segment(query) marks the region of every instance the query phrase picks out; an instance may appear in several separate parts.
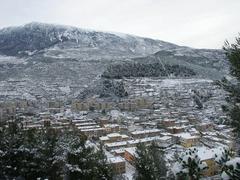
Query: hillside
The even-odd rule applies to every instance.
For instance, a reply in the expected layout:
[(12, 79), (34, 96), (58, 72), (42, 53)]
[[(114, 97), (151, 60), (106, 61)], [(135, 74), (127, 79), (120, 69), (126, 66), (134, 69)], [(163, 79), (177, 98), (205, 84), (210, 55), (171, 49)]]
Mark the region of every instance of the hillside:
[[(153, 76), (164, 77), (169, 76), (169, 71), (166, 73), (162, 70), (168, 68), (173, 76), (191, 76), (209, 79), (219, 79), (228, 73), (228, 65), (222, 50), (195, 49), (176, 45), (168, 42), (118, 33), (109, 33), (66, 26), (40, 23), (31, 23), (22, 26), (5, 28), (0, 30), (0, 79), (1, 83), (0, 92), (0, 99), (11, 98), (30, 98), (34, 99), (38, 96), (42, 96), (46, 98), (55, 98), (78, 97), (89, 88), (94, 87), (101, 82), (101, 76), (108, 71), (110, 67), (121, 66), (123, 74), (127, 71), (136, 73), (122, 76), (124, 77)], [(137, 64), (143, 68), (143, 71), (134, 69), (130, 64)], [(151, 66), (154, 66), (155, 75), (150, 72)], [(188, 72), (187, 74), (182, 72)]]

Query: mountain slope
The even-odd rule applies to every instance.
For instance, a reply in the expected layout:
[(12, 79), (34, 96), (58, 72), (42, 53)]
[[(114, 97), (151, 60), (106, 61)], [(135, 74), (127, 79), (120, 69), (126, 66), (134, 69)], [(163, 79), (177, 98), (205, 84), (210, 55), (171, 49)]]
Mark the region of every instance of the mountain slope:
[(78, 49), (82, 52), (90, 51), (98, 53), (98, 57), (107, 52), (114, 55), (143, 55), (150, 54), (156, 52), (163, 47), (175, 47), (176, 45), (162, 41), (121, 34), (106, 33), (66, 26), (46, 24), (40, 23), (31, 23), (23, 26), (17, 27), (5, 28), (0, 31), (0, 53), (13, 56), (20, 55), (26, 55), (30, 52), (38, 51), (52, 47), (56, 45), (55, 49)]
[[(158, 40), (116, 33), (106, 33), (66, 26), (37, 23), (31, 23), (23, 26), (6, 28), (0, 30), (0, 79), (1, 83), (0, 90), (0, 99), (9, 98), (33, 98), (37, 96), (43, 96), (47, 98), (53, 98), (78, 97), (81, 92), (86, 92), (90, 87), (94, 87), (100, 80), (102, 75), (109, 66), (120, 65), (125, 66), (129, 63), (150, 64), (150, 65), (155, 63), (168, 66), (174, 66), (173, 70), (179, 73), (173, 72), (176, 75), (187, 75), (179, 71), (184, 70), (197, 78), (199, 77), (209, 79), (219, 79), (229, 71), (227, 69), (228, 65), (222, 50), (195, 49), (181, 46)], [(159, 73), (161, 68), (155, 71), (160, 75), (165, 75), (165, 73)]]

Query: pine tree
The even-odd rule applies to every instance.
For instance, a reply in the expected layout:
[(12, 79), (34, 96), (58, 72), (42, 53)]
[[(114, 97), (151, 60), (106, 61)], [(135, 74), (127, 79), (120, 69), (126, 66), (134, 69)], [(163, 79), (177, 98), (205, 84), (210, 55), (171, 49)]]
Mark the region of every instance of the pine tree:
[[(56, 132), (54, 129), (48, 128), (40, 132), (39, 133), (39, 138), (38, 138), (40, 142), (39, 142), (37, 147), (38, 149), (39, 158), (40, 158), (42, 162), (40, 163), (42, 171), (44, 171), (44, 174), (40, 177), (43, 177), (50, 180), (60, 179), (60, 178), (63, 174), (63, 167), (64, 165), (62, 161), (58, 159), (57, 158), (57, 149), (56, 151), (59, 142), (58, 140), (61, 135), (61, 133), (60, 132)], [(62, 155), (64, 154), (59, 154)]]
[[(28, 180), (37, 179), (37, 178), (44, 179), (55, 180), (62, 179), (68, 175), (69, 179), (112, 179), (112, 173), (111, 169), (107, 163), (106, 158), (102, 150), (99, 150), (88, 144), (86, 144), (86, 138), (72, 130), (56, 131), (50, 128), (39, 130), (34, 129), (28, 130), (24, 130), (16, 123), (12, 123), (7, 127), (0, 128), (0, 179), (16, 179), (20, 178)], [(77, 171), (72, 171), (73, 169), (68, 167), (73, 167)]]
[(2, 152), (0, 158), (1, 166), (0, 177), (8, 179), (20, 177), (24, 177), (26, 179), (35, 179), (42, 176), (41, 168), (39, 168), (39, 164), (41, 161), (39, 158), (36, 146), (34, 146), (38, 143), (36, 140), (38, 136), (35, 130), (23, 131), (15, 122), (11, 122), (6, 129), (5, 126), (1, 132), (0, 151)]
[(219, 154), (216, 154), (215, 157), (215, 161), (221, 168), (221, 175), (223, 179), (225, 179), (238, 180), (240, 176), (240, 158), (238, 157), (234, 157), (234, 155), (233, 151), (226, 148), (221, 152), (223, 153)]
[(166, 179), (166, 176), (167, 170), (163, 152), (153, 143), (151, 146), (146, 146), (143, 144), (139, 144), (137, 147), (136, 153), (137, 155), (135, 162), (136, 170), (136, 175), (135, 175), (137, 180), (155, 180)]
[(215, 160), (217, 164), (223, 167), (227, 161), (231, 160), (232, 159), (234, 155), (233, 151), (226, 148), (225, 147), (221, 154), (215, 154)]
[(111, 167), (108, 165), (107, 160), (103, 152), (103, 150), (99, 150), (92, 146), (90, 146), (86, 144), (86, 140), (82, 139), (78, 139), (76, 138), (74, 142), (71, 145), (71, 149), (67, 154), (67, 158), (66, 169), (67, 179), (72, 180), (79, 180), (77, 179), (86, 180), (90, 179), (97, 180), (103, 179), (105, 180), (112, 179), (113, 176)]
[(235, 78), (235, 82), (231, 82), (229, 81), (225, 78), (219, 83), (225, 90), (229, 92), (230, 95), (227, 99), (229, 103), (229, 107), (227, 108), (229, 116), (230, 116), (231, 122), (230, 122), (236, 133), (236, 140), (237, 146), (239, 149), (237, 150), (240, 155), (240, 35), (236, 38), (236, 42), (234, 44), (230, 44), (227, 40), (223, 48), (229, 61), (230, 65), (230, 71), (231, 75)]
[(222, 179), (233, 180), (239, 180), (240, 176), (240, 158), (238, 157), (232, 159), (228, 161), (227, 161), (223, 169), (222, 176), (221, 174), (222, 178)]
[(179, 161), (174, 164), (173, 169), (178, 179), (184, 179), (195, 180), (199, 180), (202, 175), (204, 171), (204, 170), (208, 168), (206, 163), (201, 161), (197, 154), (197, 149), (193, 148), (195, 149), (190, 149), (185, 152), (179, 159)]

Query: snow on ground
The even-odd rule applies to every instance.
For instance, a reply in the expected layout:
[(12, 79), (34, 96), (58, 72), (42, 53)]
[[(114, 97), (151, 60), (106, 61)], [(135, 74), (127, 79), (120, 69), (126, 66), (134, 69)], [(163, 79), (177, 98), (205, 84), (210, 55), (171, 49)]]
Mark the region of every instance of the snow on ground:
[(126, 162), (126, 172), (127, 173), (123, 174), (126, 178), (128, 180), (133, 180), (134, 172), (135, 174), (135, 169), (130, 163)]
[(67, 94), (70, 94), (71, 90), (69, 86), (64, 86), (66, 87), (59, 87), (59, 89), (63, 92)]
[(240, 164), (240, 157), (237, 157), (227, 162), (226, 165), (229, 166), (231, 165), (235, 168), (237, 168), (237, 164)]
[(161, 82), (160, 86), (165, 87), (174, 87), (178, 85), (186, 84), (199, 83), (203, 83), (207, 82), (209, 83), (213, 82), (212, 80), (200, 79), (165, 79)]
[(21, 59), (16, 57), (10, 56), (4, 56), (0, 55), (0, 64), (19, 64), (24, 63), (27, 61), (25, 59)]

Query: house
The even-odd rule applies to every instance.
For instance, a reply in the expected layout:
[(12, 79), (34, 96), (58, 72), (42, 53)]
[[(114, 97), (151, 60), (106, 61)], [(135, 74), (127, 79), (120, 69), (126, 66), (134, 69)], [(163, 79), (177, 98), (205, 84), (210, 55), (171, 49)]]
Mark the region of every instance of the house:
[(181, 121), (177, 121), (176, 124), (178, 126), (188, 126), (189, 124), (189, 120), (179, 120)]
[(183, 126), (179, 127), (181, 126), (173, 126), (171, 127), (167, 127), (168, 132), (173, 133), (171, 134), (176, 134), (184, 132), (185, 128)]
[(99, 137), (104, 135), (105, 133), (105, 129), (100, 127), (96, 127), (98, 128), (83, 129), (80, 130), (82, 133), (88, 137)]
[(200, 123), (196, 125), (196, 129), (198, 129), (200, 131), (206, 131), (210, 129), (213, 129), (213, 124), (211, 123), (206, 123), (208, 122), (204, 123)]
[(195, 135), (191, 135), (190, 133), (178, 133), (180, 134), (176, 134), (172, 135), (176, 138), (179, 138), (179, 142), (183, 147), (188, 148), (196, 145), (199, 141), (200, 137)]
[(99, 139), (101, 143), (111, 143), (119, 141), (125, 141), (129, 139), (129, 136), (123, 134), (115, 133), (110, 133), (112, 134), (108, 134), (105, 136), (100, 137)]
[(157, 129), (150, 129), (148, 130), (134, 131), (130, 133), (133, 138), (138, 138), (151, 137), (160, 135), (161, 130)]
[(168, 127), (175, 126), (175, 122), (177, 122), (173, 119), (165, 119), (162, 121), (162, 125), (165, 127)]
[(197, 151), (197, 154), (201, 161), (205, 162), (207, 164), (208, 168), (208, 169), (205, 170), (203, 174), (204, 176), (209, 177), (213, 176), (219, 173), (219, 169), (220, 170), (218, 165), (215, 161), (215, 156), (216, 154), (220, 154), (224, 151), (223, 147), (214, 148), (210, 149), (205, 147), (196, 147)]
[(107, 143), (106, 142), (104, 146), (105, 146), (107, 150), (112, 151), (110, 150), (117, 149), (127, 147), (128, 144), (127, 141), (121, 141), (119, 142)]
[(125, 148), (125, 151), (124, 156), (125, 160), (129, 162), (130, 164), (134, 165), (135, 159), (137, 155), (136, 152), (136, 147), (128, 147), (130, 148)]
[(119, 156), (124, 157), (125, 152), (125, 148), (118, 148), (120, 149), (115, 149), (110, 152), (116, 156)]
[(82, 127), (90, 126), (94, 126), (98, 125), (94, 122), (84, 122), (82, 123), (75, 123), (76, 128), (77, 127)]
[(98, 121), (101, 127), (105, 126), (104, 125), (109, 123), (109, 117), (107, 117), (103, 116), (105, 117), (100, 117), (99, 116)]
[(128, 145), (128, 147), (133, 147), (139, 144), (140, 143), (141, 143), (147, 146), (151, 144), (152, 142), (157, 141), (157, 140), (159, 137), (160, 136), (156, 136), (152, 137), (147, 137), (139, 139), (131, 140), (127, 141)]
[(108, 158), (108, 161), (111, 166), (112, 167), (115, 174), (122, 174), (126, 172), (126, 163), (125, 159), (120, 156), (116, 156)]
[(105, 129), (107, 133), (119, 132), (120, 130), (120, 126), (117, 124), (104, 124), (103, 126)]
[(165, 148), (172, 144), (173, 143), (172, 138), (171, 136), (165, 136), (157, 138), (155, 142), (156, 142), (159, 147)]

